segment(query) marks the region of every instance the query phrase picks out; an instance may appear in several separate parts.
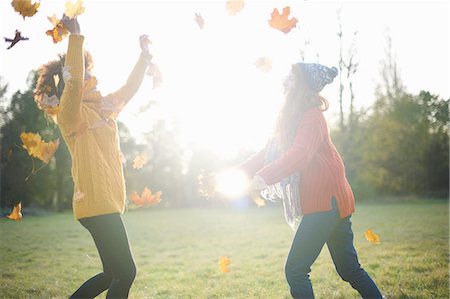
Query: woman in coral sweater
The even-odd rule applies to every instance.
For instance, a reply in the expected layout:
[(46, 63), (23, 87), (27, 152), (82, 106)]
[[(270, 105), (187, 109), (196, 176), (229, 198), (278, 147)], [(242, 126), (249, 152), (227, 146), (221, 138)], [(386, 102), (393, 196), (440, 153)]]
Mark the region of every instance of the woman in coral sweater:
[(121, 216), (125, 207), (125, 188), (116, 118), (118, 112), (137, 92), (151, 58), (147, 46), (146, 36), (141, 37), (141, 54), (125, 85), (116, 92), (103, 96), (97, 91), (95, 78), (89, 72), (92, 66), (90, 57), (83, 49), (84, 38), (80, 33), (80, 27), (76, 18), (72, 19), (63, 16), (62, 22), (70, 32), (68, 47), (63, 68), (60, 61), (51, 62), (41, 67), (34, 97), (41, 107), (53, 102), (57, 103), (57, 122), (63, 137), (68, 146), (72, 161), (72, 173), (74, 184), (73, 210), (75, 217), (92, 235), (103, 265), (103, 271), (89, 279), (74, 292), (71, 298), (93, 298), (108, 289), (107, 298), (127, 298), (136, 274), (136, 268), (130, 248), (125, 228)]
[(280, 112), (274, 137), (265, 148), (239, 166), (252, 178), (250, 186), (251, 193), (260, 194), (267, 199), (282, 198), (286, 220), (293, 229), (301, 219), (286, 262), (285, 273), (293, 298), (313, 298), (314, 294), (309, 277), (310, 268), (318, 256), (322, 248), (326, 243), (337, 271), (342, 279), (350, 283), (360, 294), (364, 298), (383, 298), (374, 282), (360, 265), (353, 243), (353, 235), (350, 218), (354, 210), (354, 197), (350, 186), (346, 178), (343, 162), (330, 138), (327, 124), (322, 112), (328, 108), (328, 102), (318, 94), (325, 85), (332, 82), (337, 73), (337, 69), (313, 63), (296, 63), (285, 81), (285, 103)]

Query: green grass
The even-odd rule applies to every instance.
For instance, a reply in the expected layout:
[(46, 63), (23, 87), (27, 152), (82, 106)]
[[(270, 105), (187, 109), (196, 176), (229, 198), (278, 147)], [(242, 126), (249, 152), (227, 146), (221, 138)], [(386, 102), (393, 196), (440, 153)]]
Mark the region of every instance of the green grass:
[[(285, 223), (281, 208), (254, 208), (244, 211), (238, 211), (229, 207), (220, 209), (165, 210), (161, 209), (137, 210), (127, 212), (124, 217), (138, 270), (138, 274), (130, 293), (131, 298), (290, 298), (287, 284), (284, 277), (284, 264), (294, 232)], [(355, 242), (361, 263), (388, 298), (448, 298), (449, 265), (448, 256), (449, 251), (448, 202), (430, 201), (420, 201), (411, 203), (357, 204), (357, 211), (352, 218)], [(72, 214), (67, 213), (41, 217), (25, 217), (20, 223), (4, 219), (0, 220), (0, 298), (66, 298), (86, 279), (99, 272), (101, 264), (92, 240), (86, 230), (72, 218)], [(312, 268), (311, 278), (317, 298), (358, 298), (358, 293), (337, 276), (326, 246)], [(231, 273), (220, 273), (217, 259), (222, 255), (228, 255), (231, 260)], [(381, 236), (382, 244), (374, 245), (365, 240), (364, 231), (369, 227)]]

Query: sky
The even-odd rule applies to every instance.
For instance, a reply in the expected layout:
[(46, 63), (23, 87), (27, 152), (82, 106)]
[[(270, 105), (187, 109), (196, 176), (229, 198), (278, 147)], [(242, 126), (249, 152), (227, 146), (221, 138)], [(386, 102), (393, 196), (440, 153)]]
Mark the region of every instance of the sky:
[[(115, 1), (84, 0), (85, 13), (78, 17), (85, 40), (85, 48), (93, 54), (95, 64), (93, 72), (99, 81), (99, 89), (103, 95), (116, 90), (124, 84), (140, 52), (138, 40), (141, 34), (148, 34), (152, 42), (150, 49), (163, 75), (163, 86), (153, 89), (151, 77), (145, 78), (139, 91), (119, 117), (137, 138), (151, 129), (156, 120), (166, 120), (169, 124), (176, 122), (181, 128), (180, 142), (186, 145), (206, 148), (224, 156), (232, 156), (241, 148), (257, 149), (263, 146), (273, 127), (282, 101), (282, 82), (292, 63), (301, 61), (301, 51), (306, 62), (318, 62), (330, 66), (337, 66), (339, 57), (338, 23), (336, 13), (340, 8), (344, 35), (344, 47), (348, 48), (354, 43), (359, 67), (354, 79), (356, 107), (368, 107), (373, 103), (375, 86), (380, 80), (380, 62), (385, 58), (386, 38), (387, 34), (392, 38), (392, 49), (399, 67), (401, 79), (409, 92), (416, 93), (425, 90), (449, 99), (449, 66), (450, 10), (448, 1), (246, 1), (243, 10), (234, 16), (229, 15), (225, 7), (226, 1)], [(10, 93), (26, 89), (28, 72), (66, 51), (67, 39), (55, 45), (44, 32), (52, 27), (46, 16), (62, 15), (65, 1), (42, 1), (36, 16), (24, 19), (10, 7), (10, 1), (0, 1), (0, 35), (11, 38), (17, 28), (30, 40), (21, 42), (8, 51), (6, 42), (0, 52), (0, 77), (9, 84)], [(287, 34), (270, 27), (267, 22), (274, 7), (281, 11), (284, 6), (291, 6), (291, 15), (299, 20), (297, 26)], [(325, 113), (331, 127), (337, 120), (339, 82), (336, 78), (322, 93), (330, 102), (330, 109)], [(272, 59), (272, 70), (264, 72), (253, 64), (260, 56)], [(202, 30), (194, 20), (195, 13), (200, 13), (206, 22)]]

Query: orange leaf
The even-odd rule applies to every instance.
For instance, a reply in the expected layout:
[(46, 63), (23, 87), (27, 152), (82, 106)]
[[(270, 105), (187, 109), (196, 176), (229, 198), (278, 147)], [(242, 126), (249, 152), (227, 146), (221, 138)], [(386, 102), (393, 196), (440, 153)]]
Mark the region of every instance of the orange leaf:
[(31, 0), (12, 0), (11, 4), (15, 11), (22, 15), (25, 20), (25, 17), (31, 17), (35, 15), (40, 5), (40, 2), (31, 3)]
[(132, 202), (137, 205), (140, 206), (146, 205), (150, 206), (160, 202), (161, 198), (162, 192), (160, 191), (152, 195), (152, 193), (150, 189), (146, 187), (145, 187), (140, 197), (136, 192), (132, 193), (130, 197)]
[(290, 32), (291, 29), (295, 27), (298, 21), (295, 17), (290, 19), (289, 20), (290, 8), (288, 5), (287, 7), (283, 8), (283, 12), (280, 16), (278, 9), (276, 7), (273, 11), (271, 15), (271, 19), (268, 21), (270, 26), (283, 32), (286, 34)]
[(380, 242), (380, 237), (370, 229), (367, 229), (365, 232), (365, 237), (370, 243), (378, 245), (381, 241)]
[(230, 0), (226, 2), (226, 8), (229, 14), (231, 15), (235, 15), (239, 12), (244, 8), (244, 1), (242, 0)]
[(40, 145), (42, 141), (41, 136), (37, 133), (29, 133), (23, 132), (19, 135), (23, 143), (23, 147), (27, 150), (28, 154), (33, 157), (38, 157), (40, 149)]
[(226, 256), (221, 256), (219, 259), (219, 267), (220, 271), (224, 273), (229, 272), (230, 272), (230, 270), (229, 266), (231, 263), (230, 259)]
[(141, 169), (148, 161), (148, 157), (144, 154), (140, 154), (134, 159), (133, 164), (133, 168), (136, 169)]
[(53, 24), (54, 28), (46, 31), (46, 34), (52, 37), (54, 43), (56, 43), (61, 42), (63, 38), (69, 34), (69, 32), (65, 27), (61, 21), (54, 14), (52, 17), (48, 17), (48, 20)]
[(22, 219), (21, 208), (21, 203), (19, 202), (13, 209), (13, 210), (10, 215), (9, 215), (6, 217), (12, 220), (20, 221)]

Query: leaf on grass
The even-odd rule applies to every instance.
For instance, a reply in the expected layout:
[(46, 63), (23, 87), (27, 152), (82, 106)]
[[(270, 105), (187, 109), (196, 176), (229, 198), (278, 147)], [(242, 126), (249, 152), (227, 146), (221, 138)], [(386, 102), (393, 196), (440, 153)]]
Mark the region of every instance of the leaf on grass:
[(367, 229), (364, 234), (365, 234), (365, 237), (370, 243), (378, 245), (381, 241), (379, 235), (378, 235), (371, 230), (372, 229)]
[(6, 217), (12, 220), (19, 221), (22, 219), (21, 207), (21, 203), (19, 202), (13, 209), (13, 211)]
[(204, 28), (204, 24), (205, 22), (203, 18), (200, 13), (195, 13), (195, 16), (194, 21), (196, 22), (200, 29), (203, 29)]
[(272, 68), (272, 61), (270, 58), (266, 57), (260, 57), (254, 62), (255, 66), (264, 72), (269, 72)]
[(235, 15), (239, 12), (243, 10), (244, 6), (244, 1), (242, 0), (230, 0), (226, 2), (226, 8), (227, 10), (230, 15)]
[(134, 159), (133, 164), (133, 168), (136, 169), (140, 169), (148, 162), (148, 158), (147, 155), (143, 154), (140, 154)]
[(62, 20), (58, 19), (55, 15), (52, 16), (47, 19), (53, 24), (54, 28), (46, 31), (46, 34), (52, 37), (53, 42), (56, 43), (61, 42), (63, 38), (67, 36), (69, 32), (65, 27), (61, 21)]
[(85, 9), (84, 5), (83, 7), (83, 2), (82, 0), (78, 0), (74, 3), (67, 1), (65, 4), (65, 10), (64, 14), (68, 17), (72, 19), (73, 18), (84, 13)]
[(148, 188), (146, 186), (140, 196), (135, 192), (132, 193), (130, 197), (132, 203), (139, 206), (145, 206), (143, 205), (151, 206), (160, 202), (162, 193), (163, 192), (159, 191), (154, 194), (152, 194), (151, 190)]
[(40, 5), (40, 2), (31, 3), (31, 0), (12, 0), (11, 4), (15, 11), (22, 15), (25, 20), (25, 17), (31, 17), (35, 15)]
[(274, 9), (271, 15), (271, 19), (268, 21), (270, 26), (283, 32), (286, 34), (290, 32), (291, 29), (295, 27), (298, 21), (295, 17), (290, 19), (289, 18), (290, 11), (290, 7), (288, 6), (284, 8), (283, 9), (281, 16), (277, 8), (274, 8)]
[(230, 268), (229, 267), (231, 263), (230, 259), (226, 256), (221, 256), (219, 259), (219, 270), (224, 273), (229, 272), (230, 272)]

